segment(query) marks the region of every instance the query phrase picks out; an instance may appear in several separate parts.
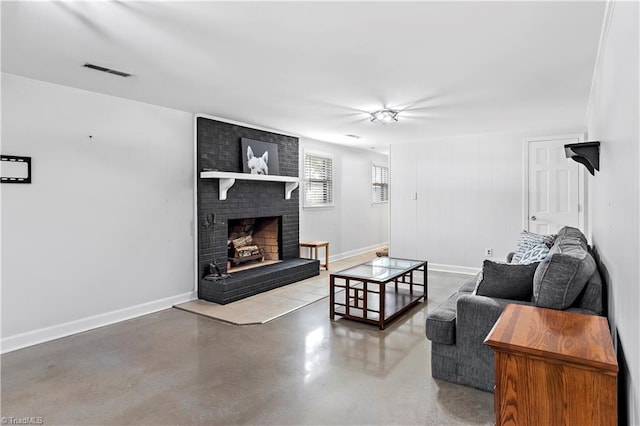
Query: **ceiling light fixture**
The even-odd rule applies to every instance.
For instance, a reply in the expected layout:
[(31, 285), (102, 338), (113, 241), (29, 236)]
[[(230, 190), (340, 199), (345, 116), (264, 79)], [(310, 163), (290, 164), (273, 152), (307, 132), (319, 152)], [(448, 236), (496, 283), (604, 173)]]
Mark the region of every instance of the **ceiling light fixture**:
[(371, 122), (376, 122), (387, 125), (386, 124), (399, 121), (398, 120), (397, 116), (399, 112), (391, 109), (386, 108), (384, 109), (370, 113), (371, 117)]

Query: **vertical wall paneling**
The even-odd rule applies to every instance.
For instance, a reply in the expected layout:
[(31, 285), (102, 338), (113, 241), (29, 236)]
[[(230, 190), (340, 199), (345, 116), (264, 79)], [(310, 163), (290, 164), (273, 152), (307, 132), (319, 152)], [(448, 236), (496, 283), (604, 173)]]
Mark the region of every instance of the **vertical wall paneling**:
[[(416, 238), (425, 236), (418, 235), (419, 230), (416, 212), (418, 203), (428, 203), (432, 201), (428, 191), (418, 191), (417, 182), (416, 158), (420, 155), (419, 146), (414, 146), (415, 149), (391, 149), (390, 156), (390, 228), (389, 232), (390, 242), (390, 254), (395, 257), (418, 258), (417, 244), (429, 244), (430, 241), (416, 242)], [(426, 220), (420, 216), (421, 221)], [(417, 199), (412, 199), (415, 195)]]
[[(390, 228), (391, 242), (390, 249), (392, 255), (427, 259), (433, 265), (447, 265), (460, 270), (481, 268), (487, 247), (493, 250), (493, 260), (504, 260), (508, 252), (512, 251), (522, 228), (523, 134), (491, 134), (432, 139), (419, 143), (392, 145), (390, 154), (391, 170), (390, 192), (391, 198)], [(415, 191), (418, 195), (418, 200), (410, 200), (410, 193)]]

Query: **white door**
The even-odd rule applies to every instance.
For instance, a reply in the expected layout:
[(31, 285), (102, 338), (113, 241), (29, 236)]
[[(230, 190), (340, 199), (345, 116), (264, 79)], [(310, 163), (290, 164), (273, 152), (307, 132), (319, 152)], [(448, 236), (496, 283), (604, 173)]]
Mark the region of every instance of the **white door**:
[(580, 196), (581, 186), (579, 181), (580, 165), (574, 161), (566, 158), (564, 151), (564, 145), (570, 143), (576, 143), (580, 141), (579, 136), (564, 138), (536, 139), (528, 140), (528, 230), (540, 234), (551, 234), (555, 233), (564, 226), (580, 227)]

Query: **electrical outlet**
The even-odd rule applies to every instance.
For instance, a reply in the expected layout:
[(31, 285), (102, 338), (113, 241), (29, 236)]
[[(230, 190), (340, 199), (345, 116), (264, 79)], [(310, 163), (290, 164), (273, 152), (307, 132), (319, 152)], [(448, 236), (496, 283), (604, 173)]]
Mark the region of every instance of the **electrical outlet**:
[(492, 248), (486, 248), (485, 251), (485, 256), (487, 257), (491, 257), (493, 256), (493, 252)]

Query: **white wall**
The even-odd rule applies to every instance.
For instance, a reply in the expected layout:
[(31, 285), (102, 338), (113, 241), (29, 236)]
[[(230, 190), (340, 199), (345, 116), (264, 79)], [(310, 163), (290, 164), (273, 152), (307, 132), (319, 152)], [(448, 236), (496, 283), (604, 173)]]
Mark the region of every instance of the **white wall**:
[(627, 362), (620, 365), (621, 376), (626, 378), (627, 417), (630, 424), (640, 425), (640, 353), (639, 340), (640, 318), (638, 306), (640, 306), (640, 213), (640, 174), (638, 170), (640, 166), (639, 95), (639, 8), (637, 2), (615, 2), (608, 5), (609, 26), (605, 26), (603, 43), (600, 49), (600, 65), (596, 70), (589, 108), (588, 126), (589, 140), (601, 141), (600, 170), (592, 179), (593, 241), (603, 266), (609, 287), (609, 319), (613, 330), (617, 329), (617, 336)]
[(164, 308), (192, 297), (194, 277), (192, 222), (193, 214), (193, 114), (9, 75), (2, 74), (2, 154), (31, 156), (33, 160), (33, 184), (2, 184), (2, 351), (9, 350)]
[[(430, 261), (430, 267), (463, 272), (474, 272), (480, 269), (485, 258), (485, 249), (492, 248), (494, 260), (504, 260), (507, 254), (515, 248), (518, 236), (522, 229), (523, 187), (523, 139), (529, 137), (580, 132), (576, 129), (570, 130), (565, 129), (524, 134), (499, 134), (463, 136), (425, 140), (421, 143), (392, 145), (390, 156), (391, 171), (390, 254), (394, 256), (424, 259)], [(413, 192), (418, 199), (412, 199)]]
[(303, 208), (303, 192), (300, 193), (301, 206), (300, 225), (300, 240), (322, 240), (330, 242), (330, 259), (335, 260), (376, 248), (388, 242), (388, 204), (371, 204), (371, 163), (388, 164), (388, 157), (369, 150), (351, 148), (300, 137), (300, 176), (304, 177), (304, 150), (331, 155), (333, 159), (334, 183), (334, 207), (318, 208)]

